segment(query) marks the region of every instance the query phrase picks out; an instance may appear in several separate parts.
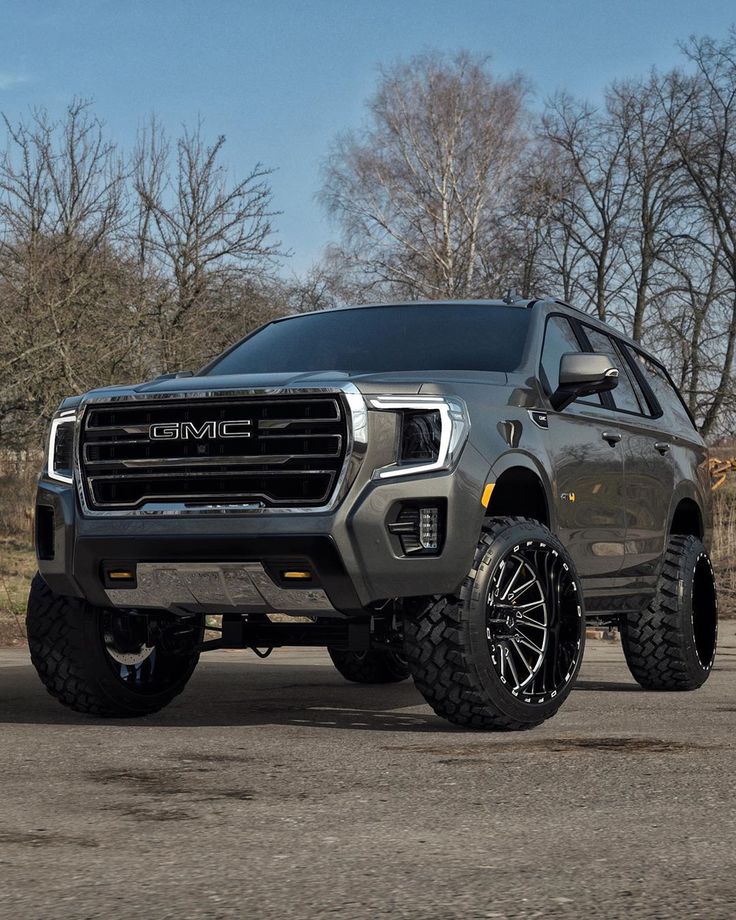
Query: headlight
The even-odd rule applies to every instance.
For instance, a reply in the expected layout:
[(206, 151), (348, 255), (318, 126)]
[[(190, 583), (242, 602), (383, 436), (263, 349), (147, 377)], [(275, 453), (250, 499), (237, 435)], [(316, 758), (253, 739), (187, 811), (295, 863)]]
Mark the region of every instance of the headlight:
[(470, 423), (465, 405), (460, 399), (441, 397), (426, 397), (380, 396), (369, 400), (373, 409), (399, 412), (401, 416), (401, 437), (397, 464), (374, 470), (373, 478), (382, 479), (437, 471), (451, 468), (458, 458), (470, 430)]
[(70, 485), (73, 481), (73, 457), (76, 410), (67, 410), (57, 414), (52, 420), (50, 430), (47, 457), (48, 478)]

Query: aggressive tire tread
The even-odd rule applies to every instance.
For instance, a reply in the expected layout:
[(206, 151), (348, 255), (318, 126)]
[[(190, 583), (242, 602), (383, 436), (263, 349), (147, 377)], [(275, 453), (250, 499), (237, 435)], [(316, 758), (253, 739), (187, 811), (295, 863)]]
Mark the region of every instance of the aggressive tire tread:
[(644, 689), (664, 691), (691, 690), (701, 686), (707, 677), (710, 665), (706, 668), (693, 668), (692, 654), (688, 651), (689, 613), (683, 607), (682, 585), (693, 556), (704, 549), (697, 537), (676, 535), (670, 538), (665, 554), (655, 597), (643, 613), (630, 613), (621, 622), (621, 638), (626, 661), (633, 676)]
[(465, 609), (470, 601), (476, 575), (488, 549), (503, 532), (515, 524), (532, 524), (545, 530), (538, 522), (522, 517), (500, 517), (489, 519), (484, 525), (469, 574), (463, 581), (457, 597), (437, 597), (421, 615), (407, 618), (404, 625), (407, 656), (416, 686), (437, 714), (455, 724), (479, 730), (511, 731), (535, 727), (553, 715), (565, 699), (562, 694), (558, 705), (539, 719), (521, 721), (510, 717), (490, 707), (482, 690), (476, 663), (472, 656), (465, 627)]
[(103, 692), (91, 666), (91, 651), (84, 637), (84, 618), (95, 614), (83, 601), (54, 594), (38, 573), (32, 581), (26, 621), (29, 648), (32, 662), (47, 691), (61, 703), (79, 713), (106, 718), (127, 718), (146, 715), (159, 711), (182, 691), (196, 663), (196, 657), (183, 669), (182, 680), (175, 684), (164, 694), (157, 694), (155, 698), (143, 698), (132, 707), (117, 704)]

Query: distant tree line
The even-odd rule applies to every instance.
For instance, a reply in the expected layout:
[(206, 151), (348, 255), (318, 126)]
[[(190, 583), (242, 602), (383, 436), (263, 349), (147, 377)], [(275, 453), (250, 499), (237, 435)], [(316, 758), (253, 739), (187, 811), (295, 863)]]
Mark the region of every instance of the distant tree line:
[(0, 439), (10, 448), (36, 446), (61, 396), (108, 383), (140, 379), (186, 367), (195, 369), (247, 330), (284, 312), (329, 308), (345, 300), (494, 297), (511, 287), (528, 296), (556, 295), (611, 322), (658, 352), (672, 372), (706, 437), (731, 432), (736, 421), (736, 31), (722, 40), (692, 39), (683, 46), (682, 68), (611, 84), (600, 107), (560, 94), (539, 104), (521, 75), (500, 79), (479, 56), (427, 53), (382, 71), (362, 128), (338, 137), (325, 161), (321, 201), (334, 220), (340, 238), (305, 277), (286, 279), (287, 261), (276, 236), (269, 169), (257, 163), (245, 177), (232, 179), (223, 162), (224, 137), (207, 140), (201, 123), (171, 139), (154, 117), (141, 132), (134, 150), (125, 154), (112, 142), (89, 102), (75, 99), (58, 122), (40, 108), (19, 122), (4, 121), (6, 144), (0, 163)]

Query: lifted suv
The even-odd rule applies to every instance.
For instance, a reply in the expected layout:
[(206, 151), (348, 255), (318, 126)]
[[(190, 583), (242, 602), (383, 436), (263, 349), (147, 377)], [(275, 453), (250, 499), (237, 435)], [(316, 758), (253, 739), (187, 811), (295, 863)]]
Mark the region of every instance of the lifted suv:
[[(710, 493), (704, 444), (666, 369), (640, 346), (558, 300), (421, 303), (348, 308), (279, 319), (257, 330), (195, 375), (169, 375), (142, 385), (96, 390), (64, 401), (53, 420), (46, 466), (40, 479), (36, 513), (37, 575), (28, 602), (28, 633), (33, 662), (50, 693), (77, 711), (106, 716), (144, 715), (162, 707), (184, 688), (203, 649), (249, 647), (261, 654), (280, 646), (323, 645), (347, 680), (375, 684), (410, 677), (436, 712), (457, 724), (478, 729), (518, 729), (538, 724), (555, 714), (574, 684), (584, 649), (585, 619), (619, 625), (628, 664), (643, 688), (687, 691), (703, 684), (714, 661), (717, 626), (716, 591), (709, 559)], [(221, 616), (219, 638), (205, 641), (206, 616)]]

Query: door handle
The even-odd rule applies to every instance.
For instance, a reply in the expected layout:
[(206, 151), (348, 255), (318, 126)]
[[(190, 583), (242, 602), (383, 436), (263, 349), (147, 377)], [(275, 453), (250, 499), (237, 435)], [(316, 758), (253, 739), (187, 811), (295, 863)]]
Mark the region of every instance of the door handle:
[(670, 449), (670, 444), (666, 442), (656, 442), (654, 446), (659, 453), (664, 456)]
[(612, 446), (614, 446), (620, 442), (622, 437), (621, 433), (604, 431), (602, 434), (602, 439), (608, 442)]

